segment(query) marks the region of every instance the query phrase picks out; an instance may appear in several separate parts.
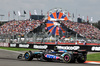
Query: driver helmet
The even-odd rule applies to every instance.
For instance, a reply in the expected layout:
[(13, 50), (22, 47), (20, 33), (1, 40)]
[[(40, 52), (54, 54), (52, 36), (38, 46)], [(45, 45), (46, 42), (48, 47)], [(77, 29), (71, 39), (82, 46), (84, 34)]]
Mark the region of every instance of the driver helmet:
[(54, 51), (58, 51), (57, 47), (54, 47)]

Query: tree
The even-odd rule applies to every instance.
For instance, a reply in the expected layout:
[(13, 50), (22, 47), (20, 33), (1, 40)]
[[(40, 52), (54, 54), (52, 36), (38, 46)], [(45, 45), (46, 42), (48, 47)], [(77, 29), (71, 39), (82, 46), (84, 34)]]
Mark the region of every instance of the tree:
[(97, 28), (99, 28), (100, 30), (100, 21), (99, 19), (97, 26)]
[(97, 23), (93, 23), (93, 27), (94, 26), (100, 29), (100, 19)]

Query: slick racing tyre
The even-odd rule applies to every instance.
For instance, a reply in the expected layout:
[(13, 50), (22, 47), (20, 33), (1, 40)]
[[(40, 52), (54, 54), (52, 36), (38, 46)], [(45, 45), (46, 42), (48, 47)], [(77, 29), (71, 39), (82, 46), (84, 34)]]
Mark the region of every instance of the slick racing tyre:
[(66, 53), (63, 57), (63, 62), (67, 63), (74, 62), (74, 57), (73, 59), (72, 55), (67, 53), (67, 55)]
[(78, 58), (77, 57), (77, 62), (80, 63), (84, 63), (86, 61), (87, 57), (86, 56), (82, 56)]
[(30, 61), (33, 59), (33, 55), (31, 51), (29, 51), (24, 54), (25, 60)]

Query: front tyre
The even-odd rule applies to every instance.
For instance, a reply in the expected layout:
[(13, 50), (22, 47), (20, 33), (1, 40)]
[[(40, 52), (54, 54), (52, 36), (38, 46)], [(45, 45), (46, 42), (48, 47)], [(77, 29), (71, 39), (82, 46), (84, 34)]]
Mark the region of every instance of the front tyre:
[(63, 56), (63, 60), (66, 64), (67, 63), (71, 62), (71, 55), (70, 54), (66, 54)]
[(33, 55), (31, 51), (27, 52), (24, 54), (25, 60), (30, 61), (33, 59)]

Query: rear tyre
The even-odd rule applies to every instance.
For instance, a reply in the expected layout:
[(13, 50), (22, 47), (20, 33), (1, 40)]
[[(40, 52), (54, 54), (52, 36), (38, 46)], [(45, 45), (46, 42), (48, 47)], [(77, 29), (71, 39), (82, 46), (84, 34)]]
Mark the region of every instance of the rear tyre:
[(24, 54), (25, 60), (30, 61), (33, 59), (33, 55), (31, 51), (27, 52)]
[(86, 61), (87, 57), (86, 56), (82, 56), (78, 58), (77, 57), (77, 62), (80, 63), (84, 63)]

